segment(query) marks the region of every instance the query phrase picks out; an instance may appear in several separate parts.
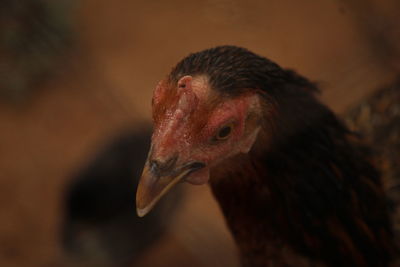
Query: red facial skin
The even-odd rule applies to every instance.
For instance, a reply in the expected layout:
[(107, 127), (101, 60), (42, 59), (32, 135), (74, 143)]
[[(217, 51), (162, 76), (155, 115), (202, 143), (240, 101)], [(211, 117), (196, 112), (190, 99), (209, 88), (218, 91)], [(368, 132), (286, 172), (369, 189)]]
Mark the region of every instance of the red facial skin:
[[(235, 98), (227, 98), (217, 104), (213, 104), (216, 92), (211, 91), (206, 78), (186, 76), (180, 79), (176, 88), (168, 88), (162, 81), (156, 88), (153, 98), (153, 116), (155, 125), (152, 140), (152, 147), (149, 157), (164, 162), (175, 155), (179, 156), (175, 166), (182, 166), (190, 162), (204, 162), (205, 167), (190, 174), (186, 177), (186, 181), (196, 185), (208, 183), (210, 169), (221, 161), (241, 152), (247, 153), (255, 141), (259, 129), (246, 129), (246, 120), (250, 110), (259, 109), (258, 98), (257, 94), (249, 94), (241, 95)], [(226, 125), (232, 126), (230, 133), (226, 138), (218, 138), (219, 131)]]

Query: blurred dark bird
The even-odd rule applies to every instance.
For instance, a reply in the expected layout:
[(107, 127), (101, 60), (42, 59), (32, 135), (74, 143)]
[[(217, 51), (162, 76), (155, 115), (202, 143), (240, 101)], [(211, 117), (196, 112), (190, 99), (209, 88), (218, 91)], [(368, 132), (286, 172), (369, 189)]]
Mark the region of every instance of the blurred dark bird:
[[(398, 252), (392, 218), (396, 205), (387, 198), (389, 190), (397, 197), (399, 173), (393, 173), (391, 185), (387, 188), (381, 175), (377, 170), (378, 156), (366, 146), (360, 135), (350, 130), (324, 105), (316, 99), (317, 87), (305, 78), (245, 49), (233, 46), (221, 46), (189, 55), (176, 65), (168, 77), (160, 82), (154, 92), (152, 103), (154, 127), (151, 147), (137, 192), (137, 208), (139, 216), (144, 216), (171, 187), (181, 181), (197, 184), (210, 183), (212, 191), (220, 206), (241, 254), (242, 266), (389, 266), (394, 263)], [(389, 123), (396, 121), (396, 132), (390, 138), (393, 142), (393, 164), (399, 166), (399, 119), (399, 87), (393, 89), (396, 106), (387, 117), (388, 125), (373, 137), (376, 145), (386, 143), (390, 131), (395, 130)], [(353, 121), (357, 122), (358, 113), (365, 111), (353, 111)]]
[(150, 143), (151, 130), (147, 128), (142, 130), (129, 130), (117, 136), (97, 154), (91, 162), (77, 172), (66, 191), (65, 209), (66, 211), (63, 230), (64, 245), (68, 260), (75, 266), (121, 266), (128, 265), (136, 259), (162, 236), (167, 225), (168, 219), (176, 208), (179, 197), (179, 192), (174, 193), (152, 214), (143, 220), (133, 211), (137, 186)]

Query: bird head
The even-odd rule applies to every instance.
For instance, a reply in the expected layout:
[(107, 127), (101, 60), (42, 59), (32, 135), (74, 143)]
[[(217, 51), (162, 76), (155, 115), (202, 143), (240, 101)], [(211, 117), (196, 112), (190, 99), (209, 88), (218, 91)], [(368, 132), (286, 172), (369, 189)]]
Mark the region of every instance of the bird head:
[[(183, 181), (199, 185), (207, 183), (210, 178), (210, 170), (216, 167), (221, 162), (240, 154), (247, 153), (254, 147), (253, 151), (261, 151), (263, 147), (277, 141), (275, 137), (279, 127), (282, 135), (290, 135), (281, 129), (292, 129), (296, 127), (279, 126), (281, 121), (302, 121), (298, 117), (302, 112), (301, 105), (309, 101), (311, 93), (316, 92), (316, 87), (307, 80), (290, 71), (284, 70), (268, 59), (257, 55), (246, 49), (234, 46), (220, 46), (191, 54), (179, 62), (167, 77), (159, 83), (154, 91), (152, 102), (152, 111), (154, 126), (151, 146), (138, 188), (136, 200), (138, 214), (143, 217), (165, 193), (176, 184)], [(254, 146), (255, 141), (260, 139), (260, 146)], [(295, 114), (286, 114), (283, 110), (291, 111)]]
[(152, 109), (154, 126), (151, 145), (138, 188), (137, 195), (137, 211), (139, 216), (144, 216), (168, 190), (178, 183), (183, 181), (193, 184), (199, 185), (207, 183), (210, 178), (210, 170), (224, 160), (240, 153), (248, 153), (257, 138), (260, 127), (260, 104), (259, 95), (254, 91), (249, 90), (234, 96), (225, 94), (213, 89), (207, 75), (186, 75), (175, 80), (167, 79), (160, 82), (154, 91), (152, 102)]

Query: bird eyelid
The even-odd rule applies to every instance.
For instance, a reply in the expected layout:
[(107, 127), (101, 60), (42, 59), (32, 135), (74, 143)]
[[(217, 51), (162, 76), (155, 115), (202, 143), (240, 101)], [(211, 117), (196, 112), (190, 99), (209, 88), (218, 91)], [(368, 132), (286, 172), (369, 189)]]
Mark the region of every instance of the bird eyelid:
[(215, 143), (220, 141), (224, 141), (228, 139), (233, 131), (234, 125), (236, 124), (232, 121), (225, 123), (220, 127), (218, 129), (212, 138), (212, 142)]

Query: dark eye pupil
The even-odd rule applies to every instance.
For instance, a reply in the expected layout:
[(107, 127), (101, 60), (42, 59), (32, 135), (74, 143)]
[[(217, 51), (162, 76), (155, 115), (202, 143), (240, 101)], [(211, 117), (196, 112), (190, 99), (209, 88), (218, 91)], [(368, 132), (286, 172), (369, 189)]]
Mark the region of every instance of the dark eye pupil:
[(219, 131), (218, 136), (219, 138), (223, 138), (227, 137), (230, 133), (231, 132), (231, 128), (230, 126), (226, 126), (224, 127)]

